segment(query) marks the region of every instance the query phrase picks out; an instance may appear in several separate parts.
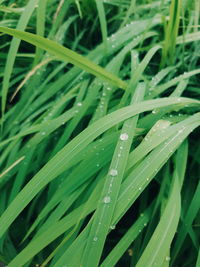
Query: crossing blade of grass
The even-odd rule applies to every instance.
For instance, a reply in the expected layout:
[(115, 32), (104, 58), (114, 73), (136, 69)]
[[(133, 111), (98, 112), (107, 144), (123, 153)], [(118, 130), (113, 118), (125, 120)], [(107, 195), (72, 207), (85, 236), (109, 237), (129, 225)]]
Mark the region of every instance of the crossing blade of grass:
[(200, 182), (199, 182), (195, 192), (192, 200), (186, 214), (185, 215), (183, 219), (183, 223), (179, 231), (179, 235), (174, 245), (174, 248), (172, 256), (174, 261), (178, 254), (184, 241), (189, 230), (189, 228), (192, 224), (199, 211), (199, 205), (200, 187)]
[(175, 173), (173, 180), (173, 184), (171, 192), (165, 209), (158, 225), (155, 230), (155, 231), (137, 264), (135, 265), (138, 267), (148, 266), (150, 267), (156, 265), (161, 266), (164, 262), (177, 228), (179, 220), (181, 207), (180, 187), (178, 177)]
[[(45, 16), (46, 10), (47, 0), (40, 0), (38, 1), (37, 14), (37, 35), (44, 36), (45, 32)], [(42, 50), (41, 50), (37, 48), (36, 47), (36, 51), (33, 66), (38, 65), (39, 63), (39, 61), (42, 55)]]
[[(21, 150), (20, 153), (21, 155), (25, 155), (29, 154), (30, 146), (34, 152), (35, 147), (40, 143), (46, 138), (47, 138), (50, 133), (55, 130), (60, 126), (74, 116), (74, 110), (73, 112), (69, 111), (69, 113), (67, 110), (67, 112), (57, 118), (52, 120), (53, 121), (56, 123), (49, 123), (41, 124), (46, 127), (38, 128), (37, 126), (37, 129), (39, 132), (35, 134)], [(12, 176), (6, 175), (8, 176), (4, 176), (0, 181), (0, 188), (2, 188), (5, 184)], [(14, 143), (20, 139), (15, 138), (17, 139), (13, 141), (12, 142), (10, 148), (8, 145), (9, 150), (12, 149), (12, 144), (16, 144)], [(22, 177), (21, 175), (20, 180), (16, 180), (17, 185), (19, 181), (23, 182), (22, 179), (23, 175)], [(29, 157), (26, 158), (29, 159)], [(26, 175), (26, 173), (23, 174)]]
[(200, 250), (199, 250), (197, 259), (195, 267), (196, 267), (200, 266)]
[(28, 171), (29, 166), (30, 168), (32, 157), (34, 152), (34, 148), (32, 148), (32, 149), (28, 154), (27, 152), (26, 157), (24, 163), (19, 170), (14, 183), (9, 197), (8, 203), (10, 203), (15, 197), (21, 189), (23, 183)]
[[(72, 172), (68, 179), (61, 185), (61, 189), (58, 192), (50, 201), (47, 205), (44, 210), (39, 216), (27, 234), (26, 237), (30, 234), (37, 225), (48, 213), (58, 202), (58, 200), (63, 197), (64, 191), (66, 195), (66, 192), (70, 193), (70, 188), (74, 189), (79, 187), (85, 180), (84, 176), (88, 173), (89, 169), (91, 169), (92, 171), (93, 166), (96, 166), (96, 163), (93, 163), (93, 162), (89, 156), (88, 160), (92, 163), (88, 165), (87, 164), (84, 160), (80, 165), (74, 172)], [(171, 131), (171, 132), (170, 136), (167, 132), (161, 134), (159, 131), (158, 135), (154, 133), (154, 139), (148, 139), (148, 142), (144, 141), (145, 145), (143, 143), (141, 144), (130, 154), (128, 162), (128, 169), (129, 169), (139, 161), (146, 155), (154, 148), (156, 147), (155, 142), (156, 140), (158, 145), (166, 140), (171, 136), (172, 136), (183, 129), (188, 125), (189, 127), (189, 122), (191, 121), (192, 123), (192, 118), (189, 118), (184, 121), (173, 126), (171, 126), (171, 129), (166, 129)], [(109, 144), (110, 143), (101, 142), (99, 143), (104, 145), (100, 145), (99, 148), (98, 156), (101, 157), (99, 153), (100, 152), (102, 147), (105, 146), (105, 150), (103, 150), (103, 155), (106, 154), (106, 149), (111, 150)], [(77, 180), (79, 176), (79, 170), (83, 169), (85, 164), (85, 166), (88, 166), (87, 170), (88, 170), (82, 177), (81, 181)], [(109, 136), (106, 138), (109, 142), (110, 138), (113, 140), (117, 139), (113, 136), (113, 135)], [(152, 146), (153, 147), (148, 147), (151, 142)], [(99, 162), (100, 166), (102, 166), (102, 162)], [(91, 158), (95, 157), (92, 153)], [(68, 186), (68, 190), (64, 189)], [(97, 171), (96, 167), (94, 171)], [(162, 137), (161, 141), (159, 138)], [(198, 122), (198, 118), (197, 116), (197, 120)], [(107, 156), (110, 157), (110, 155)], [(58, 197), (59, 194), (59, 198)]]
[(162, 46), (156, 45), (158, 46), (154, 46), (152, 49), (151, 48), (145, 56), (141, 63), (138, 65), (132, 77), (131, 78), (129, 85), (122, 98), (120, 102), (120, 106), (124, 106), (131, 91), (131, 90), (135, 90), (135, 88), (137, 84), (141, 78), (141, 76), (143, 72), (148, 65), (150, 60), (161, 47)]
[(87, 203), (87, 207), (86, 205), (81, 205), (76, 209), (73, 210), (70, 214), (66, 216), (61, 220), (53, 224), (57, 227), (56, 228), (52, 227), (53, 225), (49, 227), (36, 238), (19, 254), (10, 262), (9, 267), (20, 266), (18, 267), (24, 266), (25, 262), (26, 263), (43, 248), (48, 244), (52, 242), (55, 238), (55, 236), (59, 236), (64, 233), (67, 229), (71, 229), (72, 226), (76, 225), (77, 221), (79, 221), (92, 211), (93, 211), (95, 207), (99, 197), (104, 181), (104, 179), (101, 179), (98, 183), (91, 195), (90, 198), (90, 202), (88, 199)]
[(187, 79), (191, 77), (200, 73), (200, 69), (195, 69), (195, 70), (188, 72), (186, 72), (178, 76), (163, 84), (156, 87), (155, 88), (151, 93), (151, 96), (147, 97), (147, 99), (150, 99), (155, 97), (159, 95), (165, 91), (167, 89), (175, 85), (185, 79)]
[[(15, 7), (12, 0), (0, 0), (0, 26), (13, 34), (6, 34), (0, 31), (0, 87), (2, 87), (6, 74), (10, 75), (3, 116), (0, 120), (3, 129), (0, 139), (0, 173), (4, 173), (0, 178), (0, 261), (11, 267), (33, 266), (37, 265), (55, 267), (90, 265), (135, 266), (142, 258), (147, 266), (155, 261), (154, 256), (159, 258), (158, 266), (195, 266), (198, 262), (199, 237), (198, 206), (200, 150), (197, 145), (200, 122), (200, 108), (198, 81), (200, 72), (198, 67), (199, 35), (198, 27), (200, 17), (198, 13), (200, 5), (198, 0), (165, 0), (99, 0), (52, 0), (18, 0)], [(177, 206), (176, 198), (182, 196), (181, 214), (176, 234), (174, 229), (168, 234), (169, 219), (177, 220), (177, 213), (172, 219), (172, 214), (166, 218), (163, 241), (152, 245), (152, 240), (161, 238), (160, 224), (171, 200), (175, 179), (179, 181), (178, 196), (174, 194), (174, 204), (171, 213)], [(140, 85), (145, 87), (144, 101), (130, 105), (131, 98)], [(10, 74), (5, 72), (9, 53), (13, 52), (14, 61)], [(134, 132), (124, 126), (135, 119)], [(23, 85), (12, 102), (7, 99)], [(167, 48), (164, 63), (160, 47)], [(17, 51), (12, 50), (13, 39), (18, 42)], [(15, 36), (16, 32), (26, 38), (20, 42)], [(161, 62), (171, 66), (159, 70)], [(117, 176), (109, 176), (111, 170), (117, 170)], [(120, 81), (126, 90), (119, 90)], [(46, 46), (50, 40), (51, 45), (47, 52)], [(23, 156), (23, 160), (10, 169)], [(163, 33), (163, 17), (166, 29)], [(28, 35), (32, 43), (25, 41)], [(149, 261), (145, 257), (150, 250)], [(61, 55), (57, 60), (55, 53)], [(2, 89), (0, 95), (2, 103)]]
[[(140, 144), (140, 145), (135, 148), (130, 154), (128, 162), (128, 168), (136, 164), (143, 158), (152, 150), (163, 142), (167, 139), (171, 137), (175, 134), (182, 129), (184, 129), (186, 124), (189, 125), (191, 120), (191, 116), (190, 118), (184, 120), (174, 125), (170, 126), (169, 121), (158, 121), (148, 133)], [(198, 119), (198, 113), (196, 118)]]
[(82, 150), (97, 137), (104, 132), (113, 126), (122, 121), (140, 113), (151, 110), (156, 107), (158, 108), (173, 105), (179, 105), (194, 104), (199, 105), (199, 102), (197, 101), (185, 98), (166, 98), (146, 101), (123, 108), (112, 113), (106, 116), (94, 123), (89, 127), (82, 132), (70, 142), (51, 159), (30, 181), (24, 188), (17, 196), (10, 205), (4, 213), (0, 219), (0, 236), (2, 236), (14, 220), (19, 214), (36, 195), (43, 188), (51, 181), (64, 171), (66, 170), (69, 165), (71, 160)]
[(105, 54), (107, 50), (107, 29), (106, 16), (104, 6), (103, 0), (95, 0), (98, 12), (99, 19), (101, 28), (101, 32), (103, 40), (105, 50)]
[(173, 64), (174, 58), (173, 60), (176, 46), (176, 39), (178, 34), (178, 30), (180, 21), (181, 3), (181, 0), (173, 0), (171, 1), (170, 12), (170, 16), (169, 21), (165, 34), (165, 42), (164, 42), (162, 58), (161, 63), (161, 67), (166, 64), (167, 60), (167, 56), (169, 56), (169, 60), (170, 64)]
[[(52, 198), (39, 215), (37, 219), (31, 227), (27, 234), (26, 233), (26, 239), (42, 219), (44, 219), (51, 210), (62, 200), (64, 196), (70, 196), (70, 194), (77, 190), (86, 182), (96, 173), (100, 170), (99, 169), (105, 166), (109, 160), (113, 152), (113, 150), (114, 144), (110, 145), (109, 143), (105, 142), (99, 142), (103, 144), (99, 147), (100, 149), (94, 151), (93, 153), (89, 154), (90, 156), (80, 163), (80, 165), (75, 168), (67, 178), (61, 185), (60, 189), (56, 192)], [(112, 140), (116, 140), (116, 136), (111, 135)], [(87, 171), (83, 174), (81, 173), (84, 167)], [(103, 151), (102, 149), (105, 145), (105, 149)], [(80, 177), (81, 175), (81, 179), (80, 181)], [(97, 146), (99, 145), (94, 145)], [(93, 167), (95, 166), (96, 168)]]
[[(84, 204), (84, 206), (81, 213), (80, 212), (79, 217), (75, 225), (69, 235), (64, 238), (57, 248), (53, 252), (47, 260), (49, 260), (59, 247), (61, 248), (69, 239), (69, 236), (74, 234), (76, 231), (78, 227), (80, 231), (80, 227), (77, 226), (81, 225), (85, 221), (81, 219), (84, 213), (87, 212), (87, 202), (89, 202), (93, 201), (94, 197), (97, 193), (98, 196), (99, 192), (99, 189), (97, 192), (95, 188), (97, 185), (97, 189), (98, 189), (100, 184), (101, 189), (104, 182), (107, 169), (107, 168), (101, 170), (92, 184), (90, 182), (89, 190), (86, 190), (89, 192), (84, 192), (87, 194), (81, 196), (77, 202), (78, 206), (82, 205), (83, 202)], [(55, 263), (59, 258), (61, 257), (57, 257), (57, 259), (55, 259)], [(65, 252), (65, 250), (67, 249), (63, 248), (63, 252)], [(52, 265), (54, 264), (52, 261)], [(71, 243), (67, 246), (68, 247)], [(78, 234), (79, 230), (77, 233)], [(62, 252), (61, 255), (63, 254)], [(92, 197), (92, 201), (91, 199)], [(46, 261), (45, 262), (46, 264)]]
[(25, 77), (16, 89), (12, 96), (11, 95), (11, 100), (10, 98), (11, 102), (13, 99), (19, 91), (24, 85), (26, 82), (27, 84), (27, 80), (29, 80), (35, 73), (39, 69), (46, 64), (48, 64), (51, 60), (52, 62), (53, 58), (48, 58), (44, 61), (43, 61), (39, 64), (34, 67), (35, 68), (31, 70)]
[(131, 14), (134, 13), (135, 10), (134, 10), (136, 7), (136, 0), (131, 0), (131, 3), (126, 13), (126, 15), (121, 25), (122, 28), (127, 23), (129, 19)]
[[(18, 48), (20, 44), (20, 40), (16, 38), (14, 38), (11, 43), (9, 50), (4, 72), (5, 74), (3, 78), (2, 91), (2, 105), (1, 109), (2, 113), (2, 118), (4, 115), (6, 105), (7, 97), (7, 96), (9, 85), (10, 80), (14, 64), (17, 53)], [(26, 27), (28, 23), (35, 8), (35, 6), (37, 2), (36, 0), (30, 0), (27, 5), (18, 22), (17, 29), (23, 31)]]
[[(90, 233), (88, 237), (87, 244), (83, 254), (82, 265), (85, 266), (98, 266), (101, 255), (106, 238), (107, 234), (108, 234), (113, 214), (116, 204), (118, 195), (126, 166), (129, 153), (138, 119), (138, 115), (126, 121), (123, 126), (121, 132), (120, 139), (117, 144), (112, 160), (109, 170), (100, 199), (100, 202), (94, 215), (94, 219), (92, 223)], [(135, 94), (133, 96), (131, 104), (141, 101), (145, 93), (145, 89), (143, 84), (137, 87)]]
[(143, 212), (142, 216), (139, 217), (135, 223), (131, 226), (127, 232), (120, 240), (117, 244), (111, 251), (107, 257), (105, 259), (100, 266), (101, 267), (105, 267), (110, 266), (108, 267), (116, 266), (116, 265), (118, 261), (127, 250), (131, 244), (137, 237), (148, 223), (150, 219), (151, 209), (149, 208)]
[[(166, 141), (155, 149), (133, 170), (125, 180), (122, 185), (120, 195), (118, 201), (118, 205), (116, 209), (112, 224), (116, 224), (117, 218), (121, 218), (125, 211), (129, 208), (131, 203), (141, 194), (141, 192), (155, 175), (163, 165), (175, 151), (192, 130), (199, 126), (198, 118), (194, 118), (193, 124), (187, 126), (187, 128), (182, 129), (176, 134), (171, 138)], [(134, 194), (132, 190), (136, 188), (138, 189), (134, 191)]]
[(185, 44), (191, 42), (195, 42), (200, 40), (200, 31), (197, 31), (197, 32), (185, 34), (184, 36), (178, 36), (176, 40), (176, 43), (179, 44)]
[(127, 87), (126, 82), (123, 81), (119, 78), (112, 74), (108, 72), (85, 57), (67, 48), (62, 46), (55, 42), (51, 40), (49, 40), (37, 35), (21, 31), (3, 27), (0, 27), (0, 31), (11, 35), (28, 42), (46, 51), (55, 56), (61, 60), (69, 62), (82, 69), (118, 87), (124, 89)]
[(60, 116), (55, 119), (46, 122), (42, 122), (42, 123), (31, 127), (12, 137), (11, 137), (4, 141), (0, 143), (0, 147), (3, 146), (11, 141), (18, 139), (22, 137), (36, 132), (40, 132), (40, 134), (44, 135), (47, 133), (45, 132), (50, 132), (53, 130), (54, 130), (60, 126), (64, 123), (65, 123), (72, 118), (75, 114), (75, 109), (73, 109), (66, 112)]
[[(120, 195), (117, 202), (118, 202), (112, 222), (112, 225), (115, 225), (141, 193), (145, 188), (144, 184), (149, 184), (151, 180), (159, 170), (167, 161), (170, 157), (180, 145), (180, 144), (188, 135), (192, 130), (199, 126), (199, 119), (194, 117), (193, 125), (188, 125), (185, 129), (180, 131), (171, 138), (162, 144), (156, 149), (142, 162), (141, 162), (125, 180), (122, 185), (120, 192)], [(66, 263), (67, 262), (73, 266), (77, 266), (81, 264), (81, 255), (83, 251), (90, 229), (90, 223), (80, 235), (69, 248), (63, 256), (57, 263), (56, 267)], [(79, 253), (79, 257), (72, 258), (73, 251), (76, 251), (76, 255)], [(77, 251), (77, 248), (81, 249)], [(138, 190), (134, 189), (138, 188)]]
[(8, 168), (0, 174), (0, 178), (1, 178), (5, 175), (18, 164), (25, 158), (23, 157), (20, 158), (16, 161)]

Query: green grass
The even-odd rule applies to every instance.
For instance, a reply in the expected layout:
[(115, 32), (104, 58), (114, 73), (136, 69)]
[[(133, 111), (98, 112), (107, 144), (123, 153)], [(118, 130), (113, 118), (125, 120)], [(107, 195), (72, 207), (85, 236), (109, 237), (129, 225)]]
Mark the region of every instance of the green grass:
[(200, 38), (199, 25), (199, 1), (180, 1), (90, 0), (74, 1), (21, 0), (13, 4), (14, 1), (0, 1), (0, 100), (1, 104), (0, 171), (0, 263), (12, 267), (28, 266), (73, 267), (98, 267), (125, 266), (136, 267), (199, 266), (200, 259), (199, 248), (199, 202), (200, 186), (199, 179), (200, 167), (199, 155), (200, 98), (199, 83), (200, 76), (199, 59)]

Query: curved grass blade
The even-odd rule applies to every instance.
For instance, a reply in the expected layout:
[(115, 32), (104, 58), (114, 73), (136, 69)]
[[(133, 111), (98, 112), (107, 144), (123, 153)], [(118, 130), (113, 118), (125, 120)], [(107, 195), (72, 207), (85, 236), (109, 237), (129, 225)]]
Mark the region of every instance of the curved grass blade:
[[(199, 114), (192, 119), (193, 124), (189, 125), (180, 131), (157, 148), (142, 162), (138, 165), (136, 169), (129, 175), (123, 183), (121, 189), (120, 195), (118, 199), (118, 204), (112, 221), (112, 225), (115, 225), (128, 209), (141, 193), (144, 189), (150, 182), (155, 176), (155, 175), (159, 170), (167, 161), (179, 146), (181, 142), (185, 139), (192, 130), (199, 126)], [(67, 262), (73, 266), (77, 266), (81, 264), (81, 255), (83, 251), (90, 229), (90, 223), (83, 231), (80, 235), (69, 248), (55, 266), (61, 266)], [(76, 249), (76, 255), (79, 254), (79, 257), (72, 257), (72, 251)], [(57, 226), (54, 226), (54, 229), (57, 229)], [(54, 231), (52, 226), (51, 232)], [(138, 188), (138, 190), (134, 189)]]
[(185, 98), (165, 98), (159, 99), (146, 101), (123, 108), (112, 113), (99, 120), (86, 129), (76, 137), (54, 156), (29, 182), (17, 196), (10, 205), (4, 213), (0, 219), (0, 236), (2, 236), (11, 224), (19, 214), (36, 195), (43, 188), (51, 181), (54, 179), (64, 171), (66, 170), (73, 158), (98, 136), (113, 126), (122, 121), (140, 113), (151, 110), (156, 107), (157, 108), (175, 105), (177, 106), (195, 103), (199, 106), (199, 101), (197, 101)]
[(149, 207), (149, 209), (143, 212), (142, 216), (139, 217), (135, 223), (131, 226), (127, 232), (120, 240), (110, 253), (102, 263), (100, 266), (101, 267), (107, 267), (107, 266), (111, 267), (116, 266), (117, 263), (119, 259), (120, 259), (131, 244), (137, 237), (141, 232), (143, 228), (147, 225), (150, 219), (151, 214), (151, 210)]
[(28, 42), (44, 50), (57, 57), (58, 59), (69, 62), (82, 69), (118, 87), (124, 89), (126, 89), (127, 84), (119, 78), (94, 63), (87, 58), (65, 47), (64, 47), (57, 43), (51, 40), (49, 40), (37, 35), (21, 31), (8, 28), (4, 27), (0, 27), (0, 31), (5, 33), (11, 35)]
[(162, 266), (169, 249), (177, 228), (180, 216), (181, 204), (180, 187), (177, 175), (174, 175), (174, 180), (171, 193), (165, 209), (159, 223), (152, 236), (149, 242), (137, 264), (136, 267), (140, 267), (147, 266), (151, 267), (156, 266)]

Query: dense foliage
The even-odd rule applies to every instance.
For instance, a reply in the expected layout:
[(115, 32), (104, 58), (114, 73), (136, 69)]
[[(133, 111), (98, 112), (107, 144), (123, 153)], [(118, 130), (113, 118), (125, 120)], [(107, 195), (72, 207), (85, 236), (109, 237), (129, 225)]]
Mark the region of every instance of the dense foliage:
[(199, 240), (200, 166), (199, 128), (200, 122), (200, 75), (199, 58), (200, 42), (199, 19), (200, 5), (198, 0), (140, 0), (17, 0), (0, 0), (0, 97), (1, 105), (0, 172), (0, 263), (10, 267), (31, 266), (76, 267), (108, 267), (115, 266), (158, 267), (177, 266), (185, 267), (200, 266)]

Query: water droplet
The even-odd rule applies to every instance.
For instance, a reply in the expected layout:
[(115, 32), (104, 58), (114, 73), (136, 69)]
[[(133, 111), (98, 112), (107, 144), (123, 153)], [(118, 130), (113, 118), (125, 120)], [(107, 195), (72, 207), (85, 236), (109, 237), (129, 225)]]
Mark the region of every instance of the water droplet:
[(105, 196), (103, 200), (104, 203), (106, 204), (110, 203), (111, 199), (109, 196)]
[(99, 239), (96, 237), (94, 237), (93, 240), (95, 242)]
[(41, 135), (45, 135), (46, 133), (45, 132), (41, 132)]
[(145, 215), (142, 213), (139, 215), (142, 217)]
[(144, 227), (148, 226), (147, 225), (147, 223), (144, 223)]
[(168, 256), (164, 259), (167, 261), (170, 261), (171, 258)]
[(138, 190), (141, 191), (142, 189), (140, 186)]
[(154, 114), (157, 112), (154, 110), (151, 112)]
[(123, 141), (129, 140), (128, 139), (129, 137), (127, 133), (124, 133), (120, 135), (120, 139)]
[(111, 229), (113, 230), (117, 227), (115, 225), (111, 225), (110, 228)]
[(111, 176), (117, 176), (118, 175), (118, 171), (115, 169), (111, 169), (109, 173)]
[(98, 163), (95, 165), (98, 167), (101, 165)]
[(82, 106), (82, 104), (83, 103), (79, 102), (78, 101), (77, 106)]

